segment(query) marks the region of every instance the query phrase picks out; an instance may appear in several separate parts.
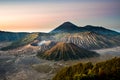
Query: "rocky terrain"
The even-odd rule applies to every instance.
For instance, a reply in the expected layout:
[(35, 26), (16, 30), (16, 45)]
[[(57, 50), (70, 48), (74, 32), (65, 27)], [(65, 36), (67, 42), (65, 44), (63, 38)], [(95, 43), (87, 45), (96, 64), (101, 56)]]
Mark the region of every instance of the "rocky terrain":
[(67, 34), (62, 38), (61, 37), (61, 41), (68, 43), (73, 43), (80, 47), (87, 49), (91, 49), (89, 50), (94, 49), (99, 49), (111, 47), (115, 46), (120, 45), (120, 44), (117, 43), (120, 41), (116, 41), (113, 39), (109, 39), (101, 35), (94, 32), (79, 32), (81, 33)]
[[(85, 63), (90, 61), (94, 63), (101, 61), (107, 60), (112, 58), (116, 56), (120, 56), (120, 47), (110, 48), (106, 49), (94, 50), (101, 55), (100, 57), (96, 57), (92, 58), (82, 59), (71, 61), (72, 60), (66, 61), (50, 61), (42, 59), (38, 59), (40, 58), (36, 57), (37, 53), (36, 51), (39, 50), (39, 47), (37, 46), (26, 45), (26, 46), (19, 48), (15, 49), (17, 50), (4, 51), (0, 51), (0, 80), (5, 80), (3, 79), (10, 80), (49, 80), (49, 79), (51, 80), (54, 75), (63, 67), (71, 65), (76, 63), (81, 62)], [(8, 45), (11, 43), (1, 43), (0, 46), (4, 45), (4, 46), (8, 44)]]
[(43, 52), (50, 49), (51, 48), (55, 45), (57, 44), (57, 42), (48, 40), (47, 41), (45, 40), (41, 41), (37, 41), (36, 43), (36, 41), (31, 44), (31, 46), (36, 46), (37, 47), (38, 45), (39, 49), (39, 52)]
[[(62, 67), (66, 67), (80, 62), (84, 63), (88, 62), (92, 62), (94, 64), (101, 61), (108, 60), (114, 57), (120, 57), (120, 33), (107, 29), (103, 27), (92, 26), (88, 25), (84, 27), (79, 27), (69, 22), (65, 22), (49, 33), (39, 33), (41, 32), (33, 33), (19, 33), (18, 32), (19, 36), (15, 35), (18, 33), (12, 33), (0, 31), (0, 33), (2, 36), (0, 35), (0, 80), (51, 80), (55, 75)], [(17, 38), (15, 37), (19, 37), (19, 39)]]

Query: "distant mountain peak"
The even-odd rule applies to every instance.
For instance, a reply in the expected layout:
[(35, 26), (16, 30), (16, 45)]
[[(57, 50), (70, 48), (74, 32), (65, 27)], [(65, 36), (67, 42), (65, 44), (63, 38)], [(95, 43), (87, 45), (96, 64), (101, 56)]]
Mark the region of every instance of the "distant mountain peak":
[(68, 22), (64, 22), (63, 25), (75, 25), (71, 22), (67, 21)]
[(68, 21), (69, 22), (65, 22), (53, 30), (52, 29), (51, 33), (64, 32), (69, 32), (78, 30), (80, 28), (78, 26)]
[(78, 27), (76, 25), (68, 21), (69, 22), (65, 22), (61, 25), (59, 27), (69, 28), (70, 27)]
[(62, 24), (66, 24), (64, 23), (68, 24), (72, 24), (72, 22), (68, 21), (67, 21)]
[(96, 33), (99, 34), (106, 36), (115, 36), (120, 35), (120, 33), (117, 32), (103, 27), (101, 26), (99, 26), (87, 25), (83, 27), (79, 27), (76, 25), (68, 21), (66, 22), (65, 22), (50, 32), (51, 33), (73, 33), (82, 32), (91, 31)]

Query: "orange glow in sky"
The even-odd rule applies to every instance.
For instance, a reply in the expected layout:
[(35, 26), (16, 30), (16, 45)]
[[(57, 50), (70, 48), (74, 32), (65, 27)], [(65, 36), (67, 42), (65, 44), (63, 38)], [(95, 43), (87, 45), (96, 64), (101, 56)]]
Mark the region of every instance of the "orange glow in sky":
[(119, 2), (96, 2), (93, 0), (95, 2), (81, 2), (76, 0), (74, 1), (70, 0), (70, 2), (63, 2), (65, 1), (60, 2), (51, 0), (55, 2), (47, 2), (48, 0), (45, 2), (37, 1), (39, 2), (30, 1), (32, 2), (24, 2), (24, 0), (20, 1), (22, 2), (4, 2), (0, 1), (0, 30), (8, 31), (21, 32), (48, 32), (50, 31), (64, 22), (69, 21), (81, 26), (89, 25), (93, 25), (104, 26), (108, 28), (117, 29), (115, 30), (120, 30), (120, 22), (119, 24), (120, 19), (119, 17), (120, 15), (117, 13), (119, 13), (118, 8), (119, 10)]

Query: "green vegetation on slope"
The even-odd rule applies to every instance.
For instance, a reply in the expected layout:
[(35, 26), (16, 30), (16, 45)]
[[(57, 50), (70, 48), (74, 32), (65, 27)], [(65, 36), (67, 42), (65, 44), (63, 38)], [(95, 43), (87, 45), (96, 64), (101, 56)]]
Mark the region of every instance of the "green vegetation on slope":
[(8, 50), (12, 49), (23, 46), (27, 44), (28, 44), (34, 40), (38, 37), (38, 33), (31, 33), (33, 34), (29, 34), (23, 38), (19, 40), (14, 42), (10, 45), (1, 49), (2, 50)]
[(85, 64), (79, 63), (75, 65), (68, 67), (63, 68), (60, 72), (59, 71), (53, 79), (54, 80), (119, 80), (120, 78), (120, 58), (113, 58), (113, 59), (105, 61), (106, 62), (101, 62), (97, 63), (94, 65), (90, 62), (89, 62)]

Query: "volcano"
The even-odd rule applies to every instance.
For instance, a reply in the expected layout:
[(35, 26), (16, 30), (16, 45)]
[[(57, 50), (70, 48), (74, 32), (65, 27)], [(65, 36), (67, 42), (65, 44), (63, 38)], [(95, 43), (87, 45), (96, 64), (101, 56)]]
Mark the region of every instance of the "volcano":
[[(80, 31), (79, 29), (80, 29), (78, 26), (70, 22), (65, 22), (50, 32), (51, 33), (59, 33), (64, 32), (66, 33), (69, 32), (67, 33), (76, 32)], [(84, 31), (84, 28), (83, 28), (80, 30), (83, 31)]]
[(70, 22), (65, 22), (50, 32), (51, 33), (72, 33), (85, 32), (89, 31), (98, 33), (99, 34), (103, 35), (109, 38), (120, 35), (120, 33), (106, 28), (101, 26), (96, 26), (88, 25), (81, 27), (74, 24)]
[(77, 59), (88, 58), (92, 57), (99, 56), (97, 53), (90, 51), (87, 50), (79, 47), (72, 43), (69, 43), (59, 42), (49, 50), (46, 51), (42, 53), (38, 53), (38, 57), (40, 57), (44, 59), (51, 60), (56, 60), (54, 61), (62, 60), (66, 60), (64, 61), (69, 60), (73, 60)]
[(67, 34), (60, 40), (67, 43), (73, 43), (80, 47), (87, 49), (96, 49), (107, 48), (120, 45), (120, 44), (117, 43), (120, 42), (113, 39), (108, 39), (104, 36), (96, 33), (95, 32), (91, 32), (87, 31), (89, 32), (83, 32), (72, 34)]

